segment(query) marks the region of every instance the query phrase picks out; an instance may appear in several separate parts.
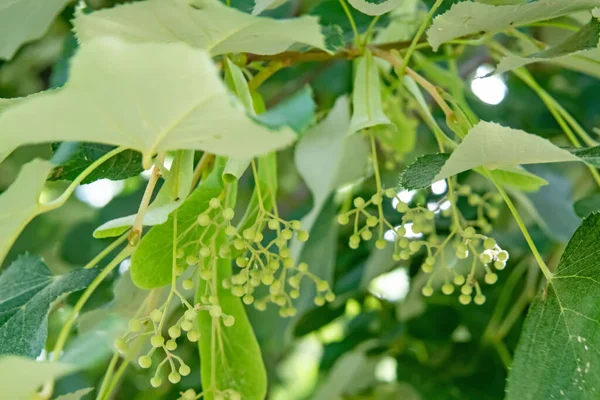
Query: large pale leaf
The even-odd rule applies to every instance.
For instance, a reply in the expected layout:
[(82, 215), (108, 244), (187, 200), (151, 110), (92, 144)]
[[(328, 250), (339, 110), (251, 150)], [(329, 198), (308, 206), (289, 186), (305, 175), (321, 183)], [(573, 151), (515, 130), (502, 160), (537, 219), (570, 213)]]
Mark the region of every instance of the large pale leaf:
[(479, 33), (497, 33), (507, 29), (539, 21), (552, 19), (580, 11), (590, 10), (600, 5), (600, 0), (539, 0), (527, 4), (495, 6), (468, 1), (461, 2), (453, 5), (449, 11), (440, 16), (436, 17), (427, 32), (428, 41), (434, 50), (444, 43), (463, 36)]
[(517, 55), (509, 55), (501, 59), (496, 69), (495, 73), (502, 73), (529, 64), (542, 61), (549, 61), (555, 59), (568, 58), (569, 56), (585, 54), (586, 51), (598, 48), (600, 33), (600, 21), (594, 16), (589, 23), (582, 27), (579, 31), (568, 37), (564, 41), (557, 45), (546, 50), (532, 54), (526, 57), (522, 57)]
[(55, 400), (79, 400), (83, 398), (84, 396), (93, 391), (93, 388), (85, 388), (83, 389), (77, 390), (77, 391), (62, 395), (57, 397)]
[(597, 399), (600, 385), (600, 331), (597, 327), (600, 323), (600, 262), (596, 256), (600, 247), (600, 214), (594, 214), (586, 219), (571, 239), (564, 253), (553, 277), (534, 301), (527, 316), (509, 375), (507, 390), (507, 400), (547, 399), (556, 398), (589, 400)]
[(39, 355), (45, 344), (48, 327), (48, 315), (50, 304), (61, 296), (87, 287), (99, 272), (95, 269), (80, 269), (64, 275), (53, 276), (48, 268), (38, 256), (25, 255), (16, 260), (0, 277), (0, 354), (13, 354), (34, 358)]
[[(147, 289), (163, 286), (171, 283), (172, 271), (173, 238), (174, 230), (173, 221), (174, 213), (165, 223), (155, 226), (142, 238), (131, 259), (131, 277), (136, 286)], [(197, 241), (206, 228), (197, 224), (197, 217), (209, 207), (209, 202), (212, 198), (217, 197), (223, 192), (222, 174), (224, 167), (224, 160), (219, 158), (215, 167), (207, 179), (201, 182), (198, 186), (188, 197), (177, 211), (176, 215), (177, 221), (178, 241), (179, 245), (193, 241), (193, 246), (187, 246), (185, 250), (192, 254), (198, 254), (202, 244)]]
[(63, 88), (37, 95), (6, 110), (0, 120), (0, 160), (15, 148), (25, 144), (59, 141), (81, 141), (81, 132), (85, 132), (86, 141), (122, 146), (140, 151), (147, 166), (155, 152), (185, 149), (200, 150), (235, 157), (251, 157), (284, 147), (294, 141), (295, 135), (291, 130), (284, 128), (273, 131), (251, 119), (224, 86), (210, 57), (206, 52), (180, 43), (172, 44), (147, 43), (141, 44), (128, 43), (114, 38), (103, 38), (89, 42), (82, 46), (72, 61), (70, 80)]
[(325, 49), (325, 43), (317, 17), (307, 16), (295, 19), (281, 20), (252, 16), (227, 6), (216, 0), (151, 0), (143, 2), (124, 5), (88, 14), (78, 13), (74, 23), (78, 38), (84, 43), (99, 36), (115, 35), (134, 43), (155, 42), (163, 43), (182, 42), (208, 51), (213, 55), (246, 52), (260, 54), (276, 54), (284, 51), (294, 44), (302, 44)]
[(75, 370), (74, 366), (66, 364), (51, 362), (38, 362), (34, 360), (15, 356), (7, 356), (0, 358), (0, 385), (0, 392), (4, 398), (14, 400), (30, 400), (39, 387), (44, 384), (48, 380), (66, 375)]
[(43, 36), (56, 16), (71, 0), (46, 0), (42, 1), (30, 0), (4, 0), (0, 6), (0, 59), (11, 59), (21, 45), (25, 43), (39, 38)]
[(10, 248), (22, 230), (36, 215), (40, 214), (43, 210), (39, 202), (40, 194), (44, 186), (48, 174), (54, 166), (50, 163), (46, 161), (36, 159), (23, 166), (22, 169), (14, 182), (7, 190), (0, 195), (0, 264), (4, 259)]
[[(200, 312), (198, 318), (198, 324), (200, 335), (199, 347), (201, 358), (201, 376), (205, 386), (220, 390), (232, 389), (239, 393), (242, 399), (249, 400), (262, 400), (266, 397), (267, 389), (267, 377), (262, 358), (261, 351), (241, 300), (233, 295), (230, 290), (224, 289), (220, 283), (225, 279), (230, 279), (232, 275), (232, 263), (230, 258), (217, 258), (214, 281), (218, 282), (215, 289), (219, 304), (224, 314), (230, 315), (235, 318), (235, 323), (227, 328), (222, 322), (221, 318), (213, 317), (207, 312)], [(205, 280), (200, 280), (197, 297), (204, 296), (210, 289)], [(217, 234), (215, 241), (216, 249), (228, 241), (223, 231), (222, 231)], [(216, 398), (211, 391), (206, 391), (205, 396), (207, 400)]]
[(509, 128), (493, 123), (481, 121), (471, 129), (462, 142), (451, 155), (445, 154), (426, 155), (419, 158), (405, 170), (401, 177), (401, 185), (407, 189), (416, 189), (429, 186), (433, 182), (444, 179), (464, 171), (481, 167), (486, 167), (490, 169), (500, 169), (517, 165), (577, 161), (583, 161), (590, 165), (600, 165), (598, 157), (600, 151), (599, 147), (580, 149), (563, 149), (540, 137), (520, 130)]
[(381, 15), (401, 6), (405, 0), (385, 0), (381, 1), (353, 0), (348, 0), (349, 3), (356, 9), (363, 13), (368, 15), (375, 16)]
[(352, 102), (353, 106), (352, 118), (350, 125), (350, 134), (354, 133), (360, 130), (379, 125), (387, 125), (394, 128), (394, 126), (383, 111), (381, 89), (381, 85), (378, 68), (370, 51), (366, 51), (364, 56), (358, 60), (354, 82)]
[(267, 10), (274, 9), (284, 4), (287, 0), (255, 0), (255, 5), (252, 11), (252, 15), (258, 15)]
[[(143, 217), (143, 226), (150, 226), (159, 225), (167, 221), (169, 214), (178, 208), (185, 200), (191, 190), (194, 166), (194, 151), (178, 151), (167, 178), (153, 202), (151, 203)], [(95, 230), (93, 235), (97, 238), (102, 238), (119, 236), (132, 226), (136, 218), (136, 214), (119, 218), (106, 222)]]

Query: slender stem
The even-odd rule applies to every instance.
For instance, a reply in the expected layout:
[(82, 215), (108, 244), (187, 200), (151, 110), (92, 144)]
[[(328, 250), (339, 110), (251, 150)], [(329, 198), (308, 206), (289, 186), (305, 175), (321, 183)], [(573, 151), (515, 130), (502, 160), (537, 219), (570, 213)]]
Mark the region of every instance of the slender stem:
[(495, 186), (507, 205), (527, 242), (541, 270), (548, 282), (552, 281), (553, 275), (545, 263), (533, 241), (518, 211), (510, 198), (500, 184), (497, 183), (487, 168), (483, 168), (488, 178)]
[(506, 369), (509, 369), (512, 363), (512, 359), (511, 355), (504, 342), (500, 341), (494, 341), (493, 343), (496, 350), (503, 364)]
[(98, 400), (103, 398), (105, 394), (111, 380), (114, 370), (119, 359), (119, 352), (115, 351), (110, 361), (108, 368), (101, 385), (96, 398)]
[(79, 185), (97, 168), (102, 164), (109, 159), (126, 150), (126, 147), (118, 147), (100, 157), (83, 170), (69, 185), (65, 191), (57, 198), (45, 204), (41, 205), (42, 210), (45, 212), (53, 210), (60, 207), (64, 204)]
[(97, 255), (82, 268), (87, 269), (94, 268), (98, 263), (100, 261), (114, 250), (120, 245), (127, 239), (128, 235), (129, 234), (125, 233), (108, 246), (101, 252)]
[(52, 361), (56, 361), (60, 356), (66, 342), (70, 334), (71, 329), (77, 317), (89, 298), (104, 279), (126, 258), (132, 253), (132, 247), (126, 247), (113, 259), (91, 283), (80, 297), (73, 309), (69, 317), (63, 326), (53, 350), (51, 358)]
[(354, 36), (355, 43), (359, 43), (359, 33), (354, 19), (348, 6), (347, 5), (345, 0), (339, 0), (339, 2), (343, 9), (351, 26)]
[(129, 365), (131, 360), (135, 354), (137, 354), (141, 347), (144, 342), (141, 338), (138, 338), (136, 346), (129, 351), (117, 370), (117, 371), (112, 378), (111, 382), (103, 396), (103, 397), (97, 399), (102, 400), (108, 400), (110, 395), (119, 381), (121, 377)]
[(372, 32), (376, 24), (380, 17), (380, 15), (376, 15), (371, 21), (365, 34), (365, 37), (362, 46), (364, 48), (366, 47), (371, 37)]
[(273, 61), (263, 69), (259, 72), (248, 82), (248, 86), (250, 91), (254, 91), (258, 89), (265, 81), (277, 72), (291, 64), (289, 61)]
[(129, 246), (136, 246), (139, 242), (141, 235), (143, 227), (143, 222), (144, 216), (149, 204), (156, 185), (161, 174), (159, 169), (157, 166), (153, 166), (151, 175), (148, 182), (141, 201), (133, 224), (131, 230), (129, 234)]
[(433, 5), (425, 19), (420, 26), (407, 51), (402, 62), (402, 66), (400, 66), (398, 72), (399, 76), (403, 76), (405, 72), (409, 62), (425, 30), (429, 24), (434, 14), (444, 1), (442, 0), (437, 0)]
[(209, 153), (204, 153), (201, 158), (196, 167), (193, 174), (192, 183), (192, 189), (197, 185), (201, 178), (203, 173), (210, 164), (214, 159), (214, 155)]
[[(371, 145), (372, 159), (377, 188), (378, 191), (382, 190), (381, 180), (378, 162), (377, 151), (376, 145), (373, 133), (369, 131), (370, 143)], [(378, 214), (379, 220), (383, 220), (384, 218), (382, 204), (380, 201), (377, 206), (378, 210)], [(384, 225), (380, 223), (379, 226), (379, 233), (380, 239), (383, 235), (383, 231)]]

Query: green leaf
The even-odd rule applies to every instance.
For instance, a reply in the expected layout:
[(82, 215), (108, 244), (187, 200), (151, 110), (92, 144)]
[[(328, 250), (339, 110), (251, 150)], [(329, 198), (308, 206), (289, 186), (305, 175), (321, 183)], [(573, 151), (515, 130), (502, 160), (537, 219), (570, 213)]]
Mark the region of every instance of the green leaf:
[(15, 240), (23, 229), (36, 215), (41, 214), (44, 210), (38, 201), (48, 174), (54, 166), (54, 165), (46, 161), (36, 159), (23, 166), (18, 176), (11, 186), (4, 192), (0, 196), (0, 264), (5, 257)]
[(574, 210), (577, 215), (582, 218), (586, 218), (592, 213), (596, 211), (600, 211), (600, 194), (596, 193), (585, 197), (575, 202), (574, 206)]
[(71, 393), (65, 394), (57, 397), (55, 400), (79, 400), (83, 398), (86, 395), (92, 392), (94, 388), (84, 388)]
[[(232, 389), (239, 393), (242, 399), (253, 400), (263, 400), (267, 393), (267, 377), (262, 358), (261, 351), (240, 298), (234, 296), (230, 290), (223, 288), (221, 284), (217, 284), (211, 289), (216, 291), (218, 298), (218, 303), (224, 314), (235, 317), (235, 323), (229, 327), (224, 325), (221, 318), (212, 316), (207, 312), (201, 312), (198, 316), (198, 324), (200, 335), (199, 346), (201, 358), (201, 376), (204, 387), (223, 391), (228, 389)], [(219, 283), (226, 279), (230, 279), (232, 275), (231, 271), (232, 263), (230, 258), (218, 258), (214, 268), (214, 281)], [(228, 241), (224, 232), (219, 231), (215, 239), (215, 249)], [(206, 280), (201, 279), (197, 294), (202, 297), (207, 291), (211, 290)], [(211, 400), (215, 398), (213, 391), (205, 391), (206, 400)]]
[(151, 0), (143, 2), (123, 5), (89, 14), (78, 13), (74, 23), (78, 38), (83, 42), (102, 36), (118, 36), (130, 42), (137, 43), (151, 42), (160, 43), (184, 42), (192, 46), (207, 50), (212, 56), (229, 53), (278, 54), (298, 43), (326, 50), (325, 42), (317, 18), (309, 16), (284, 20), (252, 16), (227, 6), (216, 0)]
[(419, 158), (404, 171), (400, 178), (401, 185), (406, 189), (417, 189), (427, 187), (432, 183), (471, 169), (486, 167), (490, 169), (509, 169), (516, 165), (576, 161), (581, 161), (594, 166), (600, 165), (600, 147), (577, 149), (563, 149), (553, 144), (548, 140), (521, 130), (509, 128), (493, 123), (481, 121), (471, 129), (467, 135), (451, 155), (445, 154), (426, 155)]
[(600, 0), (541, 0), (530, 3), (517, 5), (506, 5), (496, 6), (466, 1), (454, 4), (450, 10), (442, 15), (435, 18), (427, 33), (428, 40), (433, 49), (437, 50), (440, 45), (457, 38), (472, 34), (483, 33), (498, 33), (510, 28), (559, 17), (580, 11), (590, 10), (600, 5)]
[[(143, 226), (152, 226), (159, 225), (167, 221), (169, 214), (181, 206), (190, 192), (193, 178), (194, 162), (194, 151), (178, 151), (175, 158), (166, 180), (154, 200), (147, 209), (143, 219)], [(93, 234), (95, 238), (102, 238), (119, 236), (132, 226), (137, 215), (135, 214), (107, 221), (95, 230)]]
[(51, 303), (61, 296), (87, 287), (99, 272), (95, 269), (82, 269), (63, 275), (53, 276), (48, 268), (38, 256), (25, 255), (17, 259), (0, 277), (0, 354), (13, 354), (34, 358), (38, 356), (44, 347), (47, 334), (47, 317)]
[(71, 0), (49, 0), (41, 2), (34, 0), (13, 0), (6, 1), (0, 7), (0, 59), (11, 59), (22, 44), (42, 37), (46, 32), (57, 15)]
[(15, 356), (0, 357), (0, 375), (2, 378), (0, 381), (0, 391), (5, 398), (13, 400), (30, 400), (39, 387), (47, 381), (51, 379), (55, 379), (68, 374), (75, 370), (74, 366), (66, 364), (51, 362), (40, 362), (33, 360)]
[(570, 240), (553, 277), (535, 300), (529, 310), (509, 375), (506, 400), (548, 399), (552, 398), (585, 399), (597, 399), (600, 382), (600, 332), (597, 327), (600, 322), (600, 308), (598, 302), (600, 295), (600, 263), (595, 255), (600, 245), (600, 214), (594, 214), (586, 219)]
[(240, 104), (229, 94), (208, 54), (201, 50), (191, 48), (185, 44), (131, 43), (108, 37), (88, 42), (82, 46), (72, 61), (70, 80), (63, 88), (39, 94), (5, 111), (0, 119), (0, 160), (19, 145), (60, 141), (79, 141), (85, 131), (86, 141), (122, 146), (139, 151), (143, 154), (144, 165), (149, 166), (153, 153), (174, 150), (202, 150), (238, 158), (254, 156), (285, 147), (295, 140), (295, 134), (286, 127), (273, 131), (254, 122), (248, 117)]
[(401, 6), (405, 0), (377, 0), (373, 1), (361, 0), (348, 0), (349, 3), (356, 9), (365, 14), (372, 16), (376, 16), (381, 15)]
[(360, 130), (379, 125), (387, 125), (393, 128), (394, 126), (390, 121), (383, 111), (382, 103), (380, 78), (377, 66), (370, 51), (366, 51), (363, 57), (358, 59), (357, 64), (352, 98), (353, 110), (350, 128), (350, 135)]
[(490, 171), (491, 175), (493, 176), (494, 180), (503, 186), (507, 186), (528, 192), (536, 192), (543, 186), (548, 185), (548, 181), (518, 166), (510, 167), (508, 166), (501, 169), (497, 169)]
[(579, 31), (566, 38), (563, 42), (546, 50), (532, 54), (526, 57), (514, 55), (509, 55), (501, 59), (496, 68), (495, 73), (503, 73), (522, 66), (541, 61), (549, 61), (556, 58), (560, 58), (580, 54), (585, 51), (598, 48), (600, 37), (600, 21), (596, 18), (592, 18), (590, 22), (582, 27)]
[(289, 126), (295, 133), (299, 135), (307, 129), (313, 121), (316, 107), (313, 97), (312, 89), (306, 84), (302, 89), (292, 96), (271, 109), (254, 117), (255, 120), (269, 127), (285, 126)]
[[(49, 181), (62, 180), (66, 180), (71, 181), (75, 179), (88, 167), (94, 162), (114, 149), (114, 146), (90, 143), (77, 143), (77, 149), (74, 153), (66, 162), (62, 163), (53, 170), (48, 178)], [(87, 184), (100, 179), (121, 180), (139, 175), (143, 171), (142, 164), (142, 158), (140, 153), (135, 151), (126, 150), (107, 160), (98, 167), (83, 180), (81, 184)], [(53, 150), (57, 155), (59, 144), (52, 144)]]
[(273, 9), (277, 8), (285, 3), (288, 0), (255, 0), (255, 5), (252, 11), (252, 15), (258, 15), (262, 13), (264, 11)]
[(149, 289), (166, 285), (171, 282), (172, 272), (173, 237), (174, 233), (173, 218), (177, 218), (178, 243), (195, 242), (194, 246), (188, 246), (190, 254), (199, 252), (201, 244), (197, 240), (206, 229), (197, 223), (197, 216), (207, 209), (212, 198), (217, 197), (223, 192), (224, 186), (221, 178), (225, 161), (219, 158), (215, 167), (206, 180), (200, 182), (198, 186), (187, 198), (175, 214), (171, 215), (165, 223), (153, 227), (148, 233), (144, 235), (132, 257), (130, 271), (133, 282), (140, 288)]

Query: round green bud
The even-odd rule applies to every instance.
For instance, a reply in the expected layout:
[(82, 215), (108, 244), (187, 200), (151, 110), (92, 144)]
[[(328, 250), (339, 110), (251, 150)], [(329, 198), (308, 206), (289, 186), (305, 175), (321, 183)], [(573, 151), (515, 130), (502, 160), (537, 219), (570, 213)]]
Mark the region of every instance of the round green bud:
[(255, 302), (254, 305), (255, 309), (259, 311), (265, 311), (267, 307), (267, 305), (265, 301), (258, 301), (260, 302)]
[(392, 254), (392, 259), (395, 261), (400, 261), (402, 258), (399, 252)]
[(224, 219), (224, 220), (229, 221), (233, 219), (235, 214), (233, 209), (229, 208), (227, 208), (222, 211), (222, 215)]
[(190, 290), (194, 288), (194, 284), (193, 280), (189, 279), (187, 279), (182, 282), (182, 286), (184, 290)]
[(281, 231), (281, 237), (286, 240), (288, 240), (292, 239), (293, 235), (292, 231), (288, 229), (285, 229)]
[(242, 256), (235, 258), (235, 262), (238, 267), (243, 268), (247, 266), (248, 264), (248, 258), (243, 256)]
[(301, 229), (301, 222), (297, 220), (294, 220), (290, 222), (290, 226), (293, 230), (297, 230)]
[(504, 250), (498, 252), (497, 256), (496, 256), (499, 261), (504, 261), (508, 260), (509, 256), (508, 252)]
[(382, 197), (379, 193), (375, 193), (377, 194), (372, 195), (371, 200), (374, 205), (380, 205), (382, 202)]
[(138, 332), (142, 329), (142, 325), (141, 322), (137, 319), (130, 319), (128, 323), (129, 330), (132, 332)]
[(232, 284), (230, 280), (228, 279), (224, 279), (222, 282), (222, 287), (226, 289), (230, 289), (232, 286)]
[(429, 256), (425, 259), (425, 263), (431, 266), (433, 266), (435, 263), (435, 258), (433, 256)]
[(378, 218), (374, 216), (369, 216), (366, 221), (367, 226), (370, 227), (374, 227), (376, 226), (378, 222)]
[(191, 342), (196, 342), (198, 341), (200, 337), (200, 333), (194, 330), (190, 330), (187, 334), (187, 339)]
[(171, 339), (165, 343), (166, 350), (173, 351), (177, 348), (177, 344), (175, 340)]
[[(234, 325), (235, 321), (235, 319), (233, 316), (229, 315), (224, 315), (222, 319), (223, 323), (226, 327), (230, 327)], [(259, 303), (255, 303), (255, 305), (257, 304)]]
[(487, 214), (491, 219), (495, 219), (499, 216), (499, 212), (498, 208), (493, 207), (489, 207), (487, 210)]
[(143, 355), (138, 358), (138, 363), (141, 368), (147, 369), (151, 367), (152, 363), (152, 362), (151, 358), (147, 355)]
[(238, 250), (243, 250), (246, 246), (246, 245), (243, 240), (239, 239), (235, 239), (233, 242), (234, 247)]
[(211, 219), (209, 215), (207, 214), (200, 214), (197, 218), (197, 222), (199, 225), (204, 227), (209, 225), (211, 223)]
[(245, 304), (248, 305), (253, 303), (254, 301), (254, 297), (252, 295), (248, 294), (246, 294), (242, 299)]
[(161, 321), (163, 314), (160, 310), (156, 309), (154, 309), (150, 314), (150, 318), (153, 322), (158, 323)]
[(279, 226), (279, 222), (275, 219), (270, 219), (267, 224), (268, 228), (272, 230), (277, 230)]
[(317, 290), (323, 292), (329, 290), (329, 285), (327, 281), (319, 281), (316, 286), (317, 286)]
[(423, 226), (416, 222), (414, 222), (412, 227), (412, 231), (417, 234), (422, 233), (423, 231)]
[(383, 249), (385, 248), (387, 243), (386, 242), (384, 239), (380, 239), (375, 242), (375, 247), (378, 249)]
[(456, 275), (453, 280), (454, 284), (459, 285), (459, 286), (464, 284), (466, 280), (464, 276), (462, 275)]
[(496, 193), (491, 197), (492, 202), (497, 203), (501, 203), (503, 200), (502, 195), (498, 193)]
[(242, 236), (247, 240), (252, 240), (255, 236), (256, 232), (255, 230), (251, 228), (248, 228), (243, 231)]
[(334, 293), (332, 292), (328, 292), (325, 296), (325, 300), (328, 302), (332, 302), (334, 301), (336, 297)]
[(209, 309), (209, 313), (212, 317), (216, 318), (221, 317), (222, 313), (222, 310), (220, 306), (214, 306)]
[(483, 294), (479, 294), (474, 297), (474, 303), (478, 305), (481, 305), (485, 303), (486, 298)]
[(418, 251), (420, 249), (421, 245), (422, 244), (416, 241), (411, 241), (409, 245), (409, 250), (414, 253)]
[(168, 380), (173, 384), (177, 384), (181, 379), (181, 375), (177, 372), (176, 371), (172, 371), (168, 376)]
[(371, 231), (367, 229), (360, 231), (360, 235), (363, 240), (367, 241), (373, 238), (371, 237), (373, 236)]
[(300, 230), (297, 234), (298, 240), (302, 242), (306, 242), (307, 241), (309, 237), (309, 233), (307, 231)]
[(463, 294), (459, 296), (459, 302), (464, 305), (468, 305), (472, 301), (472, 297), (469, 295)]
[(187, 309), (184, 314), (184, 318), (189, 321), (192, 321), (196, 319), (197, 313), (194, 309)]
[(233, 390), (230, 390), (229, 395), (229, 400), (242, 400), (241, 395), (237, 392)]
[(185, 376), (189, 375), (191, 371), (191, 369), (188, 365), (184, 364), (182, 364), (178, 370), (180, 375)]
[(486, 283), (490, 285), (496, 283), (498, 279), (498, 275), (492, 272), (489, 272), (488, 274), (487, 272), (484, 279)]
[(161, 347), (165, 342), (164, 337), (163, 337), (160, 335), (153, 335), (150, 341), (152, 346), (156, 348)]
[(180, 266), (177, 266), (173, 268), (173, 272), (175, 276), (179, 276), (183, 274), (184, 270), (184, 268)]
[(181, 400), (195, 400), (196, 398), (196, 392), (192, 389), (187, 389), (182, 395)]
[(154, 376), (154, 377), (150, 379), (150, 383), (152, 387), (157, 388), (161, 386), (162, 384), (162, 379), (159, 377), (158, 376)]
[(263, 238), (264, 238), (263, 234), (260, 232), (256, 232), (252, 240), (256, 243), (258, 243), (262, 242)]
[(481, 201), (481, 199), (478, 195), (474, 194), (470, 194), (467, 199), (468, 203), (470, 206), (474, 206), (478, 205)]
[(349, 247), (353, 249), (359, 248), (358, 247), (360, 243), (360, 238), (358, 235), (354, 234), (355, 235), (350, 236), (349, 241)]
[(432, 296), (434, 291), (432, 287), (430, 286), (426, 286), (422, 288), (422, 294), (427, 297), (428, 297)]
[(472, 286), (468, 284), (464, 284), (461, 288), (461, 293), (465, 295), (471, 295), (473, 291), (473, 287)]
[(506, 264), (504, 261), (495, 261), (494, 263), (494, 267), (498, 270), (503, 270), (505, 268)]
[(340, 214), (342, 215), (338, 215), (337, 220), (340, 225), (345, 225), (349, 223), (349, 217), (345, 214)]
[(471, 192), (471, 187), (468, 185), (461, 185), (458, 189), (457, 191), (459, 195), (465, 196), (469, 195)]
[(488, 237), (488, 238), (484, 240), (483, 245), (485, 249), (490, 250), (494, 249), (496, 245), (496, 240)]
[(395, 232), (397, 236), (401, 238), (405, 236), (406, 232), (406, 228), (402, 226), (399, 226), (395, 228)]
[(181, 333), (181, 329), (176, 325), (172, 326), (168, 329), (168, 335), (172, 338), (176, 339), (176, 338), (180, 337)]
[(181, 330), (188, 332), (189, 331), (192, 329), (193, 329), (193, 324), (192, 322), (188, 320), (183, 320), (181, 324)]
[(453, 287), (455, 286), (450, 283), (445, 283), (442, 287), (441, 289), (442, 291), (445, 295), (449, 295), (453, 293), (455, 288)]
[(320, 307), (321, 305), (322, 307), (325, 303), (325, 298), (320, 296), (318, 296), (314, 298), (314, 304)]
[(298, 289), (293, 289), (289, 292), (289, 296), (293, 299), (295, 299), (299, 298), (300, 293)]
[[(266, 272), (261, 276), (261, 280), (264, 285), (271, 285), (274, 281), (274, 277), (272, 273), (268, 273)], [(233, 294), (237, 296), (237, 294), (235, 293)]]
[(466, 227), (463, 232), (463, 236), (466, 238), (470, 238), (474, 236), (476, 234), (476, 230), (473, 227), (469, 226), (470, 227)]
[(289, 258), (291, 254), (291, 252), (289, 248), (281, 248), (279, 252), (280, 257), (283, 258)]
[(297, 266), (299, 267), (297, 267), (300, 272), (307, 272), (308, 270), (308, 264), (304, 262), (301, 263)]
[(479, 257), (480, 261), (484, 264), (487, 264), (491, 262), (492, 260), (492, 256), (488, 253), (481, 253)]
[(364, 206), (365, 202), (365, 201), (362, 197), (358, 197), (353, 200), (354, 207), (355, 206), (357, 208), (362, 208)]
[(433, 266), (426, 263), (425, 263), (421, 265), (421, 269), (426, 273), (431, 273), (433, 270)]
[(209, 202), (209, 207), (213, 209), (215, 209), (219, 207), (220, 205), (220, 200), (217, 198), (212, 198)]
[(208, 258), (211, 254), (210, 248), (205, 246), (201, 248), (199, 252), (200, 256), (204, 258)]
[(459, 250), (457, 250), (456, 253), (456, 257), (459, 259), (466, 259), (468, 256), (468, 251), (463, 252)]
[(181, 248), (177, 250), (176, 254), (176, 258), (179, 259), (183, 258), (185, 254), (183, 248), (182, 250)]
[(400, 201), (399, 201), (396, 206), (396, 211), (401, 213), (405, 213), (409, 210), (409, 206), (407, 203)]
[(392, 188), (387, 188), (384, 193), (386, 197), (391, 198), (393, 198), (396, 194), (395, 190)]
[(435, 213), (433, 211), (429, 210), (428, 210), (426, 211), (425, 211), (424, 215), (427, 220), (433, 220), (435, 217)]
[(226, 227), (225, 231), (226, 235), (230, 236), (234, 236), (236, 234), (237, 230), (234, 226), (230, 225)]
[(408, 250), (405, 249), (400, 251), (399, 255), (402, 260), (406, 260), (410, 259), (411, 254), (412, 253)]

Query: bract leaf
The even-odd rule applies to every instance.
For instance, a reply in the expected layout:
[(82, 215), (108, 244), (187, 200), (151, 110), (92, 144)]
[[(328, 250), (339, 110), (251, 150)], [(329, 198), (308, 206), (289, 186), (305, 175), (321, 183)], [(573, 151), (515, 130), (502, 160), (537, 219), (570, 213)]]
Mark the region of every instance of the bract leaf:
[(284, 4), (287, 0), (255, 0), (255, 3), (254, 7), (252, 11), (252, 15), (258, 15), (262, 13), (264, 11), (274, 9)]
[(440, 45), (457, 38), (476, 33), (498, 33), (512, 27), (516, 27), (534, 22), (552, 19), (580, 11), (590, 10), (600, 5), (600, 0), (540, 0), (524, 4), (496, 6), (467, 1), (454, 4), (450, 10), (440, 16), (436, 17), (427, 32), (428, 40), (433, 49), (437, 50)]
[(325, 41), (317, 18), (309, 16), (284, 20), (252, 16), (230, 7), (216, 0), (150, 0), (144, 2), (128, 4), (88, 14), (78, 13), (74, 23), (78, 38), (84, 43), (100, 36), (118, 36), (130, 42), (139, 43), (153, 42), (163, 43), (184, 42), (192, 46), (207, 50), (212, 56), (230, 53), (278, 54), (297, 44), (302, 44), (326, 50)]
[(381, 15), (401, 6), (404, 0), (385, 0), (381, 1), (353, 0), (347, 0), (354, 8), (363, 13), (368, 15), (375, 16)]
[(86, 131), (86, 141), (122, 146), (140, 151), (143, 155), (145, 165), (149, 165), (153, 153), (172, 150), (202, 150), (233, 157), (250, 157), (284, 147), (295, 140), (295, 134), (287, 128), (271, 130), (249, 118), (242, 107), (230, 94), (222, 82), (210, 57), (205, 51), (191, 48), (185, 44), (127, 43), (115, 38), (102, 38), (84, 44), (72, 61), (70, 81), (62, 88), (36, 95), (6, 110), (0, 120), (0, 160), (18, 146), (26, 144), (61, 141), (77, 141), (81, 139), (81, 132)]

